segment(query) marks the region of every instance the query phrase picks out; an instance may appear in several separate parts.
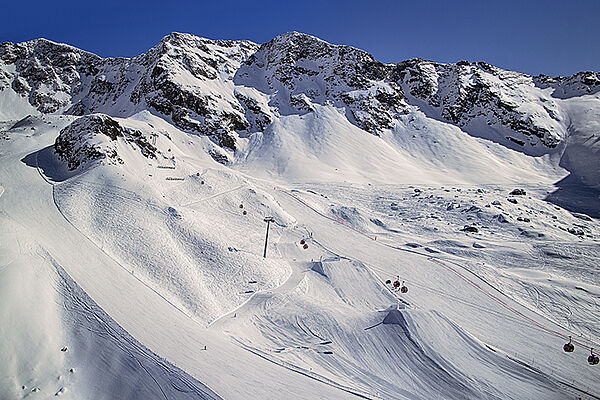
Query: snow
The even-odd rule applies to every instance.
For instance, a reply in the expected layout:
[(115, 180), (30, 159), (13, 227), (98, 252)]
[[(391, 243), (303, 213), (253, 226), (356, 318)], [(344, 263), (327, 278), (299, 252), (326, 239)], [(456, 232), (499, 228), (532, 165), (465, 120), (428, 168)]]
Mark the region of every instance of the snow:
[[(124, 100), (138, 83), (135, 62), (116, 60), (102, 72), (107, 81), (119, 78), (122, 67), (131, 79), (119, 100), (91, 104), (135, 136), (110, 137), (85, 130), (91, 116), (38, 115), (9, 90), (2, 94), (0, 169), (0, 335), (1, 393), (0, 398), (213, 398), (239, 399), (318, 398), (453, 399), (598, 398), (597, 370), (585, 362), (590, 347), (600, 347), (599, 219), (552, 203), (552, 191), (572, 173), (597, 187), (593, 167), (598, 159), (596, 142), (598, 93), (561, 99), (552, 97), (552, 88), (535, 88), (530, 77), (508, 71), (484, 75), (507, 101), (518, 103), (527, 115), (542, 115), (540, 103), (555, 111), (557, 119), (540, 118), (538, 126), (553, 127), (553, 135), (570, 140), (558, 151), (520, 151), (482, 134), (482, 120), (460, 128), (443, 121), (437, 109), (409, 96), (404, 113), (395, 114), (392, 126), (375, 134), (362, 130), (348, 117), (354, 110), (326, 98), (320, 77), (296, 83), (295, 90), (270, 85), (264, 70), (240, 63), (258, 46), (248, 42), (220, 43), (177, 33), (162, 40), (170, 62), (186, 55), (175, 43), (189, 42), (195, 57), (214, 56), (230, 60), (218, 68), (219, 80), (204, 80), (172, 64), (175, 81), (190, 90), (213, 95), (215, 110), (239, 113), (237, 96), (247, 96), (272, 122), (266, 128), (243, 131), (227, 166), (217, 163), (207, 152), (221, 149), (210, 138), (182, 131), (164, 117)], [(52, 149), (58, 134), (69, 125), (75, 145), (96, 144), (104, 155), (114, 151), (120, 162), (100, 158), (69, 171)], [(376, 93), (392, 91), (391, 82), (374, 82), (365, 90), (353, 90), (337, 80), (332, 88), (367, 101)], [(443, 95), (448, 94), (439, 77), (452, 72), (428, 63), (419, 66)], [(296, 65), (308, 70), (333, 69), (332, 63), (304, 59)], [(407, 283), (408, 293), (396, 293), (385, 281), (398, 279)], [(271, 216), (267, 257), (263, 258), (266, 216)], [(561, 349), (571, 334), (577, 350), (569, 355)], [(274, 42), (305, 40), (301, 34), (292, 33)], [(464, 86), (476, 79), (469, 74), (455, 77)], [(143, 152), (144, 140), (156, 147), (154, 155)], [(528, 104), (542, 89), (546, 102)], [(300, 110), (290, 105), (290, 94), (307, 108)], [(526, 190), (524, 195), (510, 195), (515, 187)], [(59, 98), (65, 104), (79, 99)]]
[[(347, 183), (297, 184), (293, 193), (328, 216), (340, 218), (376, 240), (322, 217), (265, 178), (259, 180), (192, 154), (204, 140), (163, 125), (148, 114), (119, 122), (146, 131), (149, 125), (170, 130), (157, 141), (161, 150), (168, 146), (176, 157), (175, 170), (155, 168), (160, 164), (119, 143), (123, 165), (100, 165), (73, 176), (50, 173), (57, 160), (45, 152), (40, 159), (53, 187), (40, 177), (38, 170), (19, 160), (49, 145), (64, 122), (57, 117), (42, 117), (30, 139), (8, 131), (10, 150), (2, 158), (4, 232), (15, 239), (5, 242), (4, 258), (18, 257), (2, 270), (3, 295), (19, 303), (3, 303), (3, 322), (23, 315), (21, 323), (2, 324), (11, 328), (4, 334), (20, 340), (0, 353), (5, 361), (10, 354), (14, 367), (2, 385), (19, 398), (23, 385), (53, 395), (72, 396), (152, 398), (184, 381), (191, 392), (164, 392), (167, 398), (190, 395), (246, 398), (249, 384), (260, 398), (277, 398), (282, 390), (292, 397), (321, 396), (343, 398), (357, 394), (377, 398), (529, 398), (540, 394), (545, 398), (561, 398), (575, 394), (560, 381), (593, 392), (594, 371), (585, 365), (580, 346), (572, 356), (560, 352), (562, 339), (531, 323), (530, 318), (557, 332), (575, 334), (579, 343), (590, 344), (599, 338), (587, 320), (574, 313), (566, 327), (556, 303), (593, 317), (597, 283), (583, 283), (556, 264), (550, 275), (529, 263), (527, 268), (504, 268), (507, 251), (521, 251), (510, 239), (519, 230), (490, 227), (490, 238), (474, 234), (483, 249), (471, 247), (472, 240), (454, 228), (444, 230), (445, 243), (432, 228), (442, 229), (447, 220), (432, 220), (433, 225), (400, 225), (380, 207), (395, 201), (405, 218), (431, 212), (423, 200), (431, 195), (444, 210), (449, 202), (462, 203), (446, 217), (453, 226), (461, 227), (471, 202), (489, 215), (496, 213), (484, 206), (497, 199), (512, 222), (525, 209), (537, 214), (534, 229), (567, 241), (574, 235), (549, 225), (557, 213), (562, 220), (588, 225), (588, 249), (594, 249), (598, 226), (595, 220), (586, 221), (544, 203), (538, 194), (547, 186), (525, 187), (534, 197), (518, 196), (517, 206), (505, 201), (509, 190), (506, 186), (445, 188)], [(460, 262), (511, 297), (495, 294), (527, 319), (511, 311), (452, 272), (429, 260), (432, 255), (444, 260)], [(410, 288), (392, 324), (381, 323), (398, 301), (383, 282), (400, 274)], [(264, 215), (274, 215), (267, 260), (262, 258)], [(411, 240), (432, 251), (416, 250), (424, 255), (395, 250)], [(537, 305), (519, 289), (521, 284), (539, 292)], [(33, 259), (17, 255), (33, 241)], [(456, 254), (451, 240), (473, 250)], [(473, 268), (482, 259), (476, 252), (488, 252), (484, 267)], [(30, 300), (10, 294), (21, 287)], [(32, 340), (44, 344), (32, 355)], [(170, 175), (184, 177), (185, 181), (165, 181)], [(298, 244), (303, 237), (309, 244), (307, 251)], [(314, 271), (312, 260), (318, 260), (321, 271)], [(110, 363), (110, 374), (98, 372)], [(315, 170), (321, 167), (307, 163), (304, 168)], [(243, 217), (239, 204), (250, 213)], [(135, 348), (126, 356), (122, 348)]]
[[(555, 161), (551, 156), (531, 157), (491, 142), (474, 138), (455, 127), (426, 118), (422, 112), (416, 111), (402, 118), (394, 130), (379, 137), (369, 134), (349, 123), (342, 111), (330, 106), (313, 105), (314, 111), (305, 115), (281, 116), (263, 132), (252, 134), (244, 154), (238, 156), (237, 168), (288, 181), (383, 183), (426, 183), (448, 184), (469, 182), (475, 184), (493, 182), (503, 183), (534, 182), (553, 182), (565, 176), (566, 172), (555, 165)], [(445, 152), (446, 148), (456, 148), (456, 152)]]
[(26, 98), (20, 96), (11, 90), (4, 90), (5, 93), (0, 97), (0, 120), (4, 121), (9, 120), (18, 120), (30, 115), (35, 115), (40, 113), (35, 108), (30, 105)]

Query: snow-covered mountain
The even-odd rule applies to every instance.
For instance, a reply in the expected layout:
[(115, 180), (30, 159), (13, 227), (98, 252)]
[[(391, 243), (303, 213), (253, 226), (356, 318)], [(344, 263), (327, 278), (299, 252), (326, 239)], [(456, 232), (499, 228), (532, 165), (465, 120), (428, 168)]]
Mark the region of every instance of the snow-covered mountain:
[[(0, 339), (0, 394), (0, 398), (188, 399), (370, 398), (379, 399), (527, 399), (598, 398), (597, 368), (586, 363), (592, 347), (599, 348), (600, 234), (598, 191), (600, 184), (600, 86), (598, 73), (583, 72), (570, 77), (530, 76), (481, 63), (442, 64), (418, 59), (384, 65), (363, 50), (330, 44), (312, 36), (293, 31), (261, 45), (246, 41), (215, 41), (177, 32), (169, 35), (147, 52), (134, 58), (105, 58), (43, 39), (0, 47)], [(574, 339), (575, 353), (561, 351), (570, 334)]]
[(145, 109), (159, 113), (183, 129), (214, 137), (216, 142), (223, 147), (234, 147), (233, 131), (243, 129), (243, 111), (233, 95), (232, 77), (242, 61), (255, 51), (258, 46), (248, 41), (214, 41), (183, 34), (171, 34), (146, 53), (130, 59), (118, 58), (104, 59), (66, 45), (58, 44), (42, 39), (19, 44), (3, 43), (0, 52), (3, 63), (2, 88), (4, 97), (18, 95), (41, 113), (64, 113), (78, 115), (100, 112), (114, 116), (127, 117)]
[[(146, 109), (187, 132), (209, 137), (214, 145), (206, 150), (222, 163), (246, 162), (267, 154), (284, 162), (291, 156), (283, 151), (299, 144), (310, 150), (314, 142), (328, 140), (313, 133), (319, 130), (329, 131), (325, 125), (343, 124), (349, 129), (339, 138), (345, 142), (361, 141), (351, 125), (382, 139), (368, 144), (384, 158), (401, 158), (413, 155), (407, 153), (415, 122), (433, 132), (416, 148), (444, 146), (416, 157), (454, 169), (442, 156), (461, 153), (473, 143), (464, 134), (494, 142), (538, 160), (546, 154), (554, 160), (550, 165), (563, 167), (589, 185), (598, 187), (600, 180), (593, 172), (600, 161), (597, 144), (600, 80), (599, 73), (584, 72), (568, 77), (529, 76), (521, 73), (503, 70), (483, 62), (473, 63), (442, 64), (416, 59), (393, 64), (382, 64), (365, 51), (346, 46), (333, 45), (309, 35), (294, 32), (279, 36), (260, 46), (248, 41), (211, 40), (180, 33), (170, 34), (146, 53), (132, 58), (102, 58), (75, 48), (41, 39), (18, 44), (3, 43), (0, 48), (0, 101), (3, 118), (21, 118), (32, 113), (62, 113), (76, 115), (102, 113), (116, 117), (128, 117)], [(290, 123), (289, 117), (315, 118), (310, 127)], [(326, 160), (326, 169), (344, 168), (339, 161)], [(326, 153), (344, 152), (335, 142)], [(277, 129), (282, 124), (292, 134), (288, 137)], [(375, 166), (367, 162), (357, 168), (364, 171)], [(286, 175), (288, 167), (279, 165), (279, 173)], [(462, 165), (473, 163), (466, 154)], [(326, 110), (337, 110), (342, 120)]]

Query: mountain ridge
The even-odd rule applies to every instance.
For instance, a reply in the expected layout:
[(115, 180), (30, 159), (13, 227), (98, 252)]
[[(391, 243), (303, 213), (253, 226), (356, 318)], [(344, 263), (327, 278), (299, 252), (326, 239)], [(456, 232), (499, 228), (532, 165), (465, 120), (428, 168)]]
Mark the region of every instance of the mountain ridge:
[(255, 135), (261, 133), (277, 119), (314, 112), (316, 107), (331, 107), (337, 109), (349, 123), (375, 136), (397, 136), (408, 129), (405, 116), (422, 111), (428, 119), (454, 126), (471, 136), (494, 142), (532, 157), (571, 153), (560, 164), (589, 186), (600, 187), (600, 180), (588, 173), (588, 164), (574, 159), (576, 153), (567, 151), (571, 142), (576, 144), (577, 154), (583, 153), (595, 162), (600, 159), (600, 149), (594, 139), (599, 133), (581, 123), (578, 131), (573, 132), (572, 114), (583, 115), (573, 100), (581, 100), (598, 114), (600, 85), (600, 73), (585, 71), (566, 77), (533, 76), (499, 68), (483, 62), (438, 63), (417, 58), (395, 63), (381, 63), (366, 51), (349, 46), (332, 44), (307, 34), (289, 31), (261, 45), (245, 40), (213, 40), (174, 31), (146, 52), (131, 58), (103, 58), (72, 46), (41, 39), (16, 44), (8, 42), (0, 44), (0, 104), (5, 111), (0, 113), (1, 119), (18, 119), (33, 113), (60, 113), (78, 115), (100, 113), (122, 118), (147, 110), (189, 133), (209, 137), (214, 146), (210, 151), (219, 162), (230, 164), (247, 157), (247, 141)]

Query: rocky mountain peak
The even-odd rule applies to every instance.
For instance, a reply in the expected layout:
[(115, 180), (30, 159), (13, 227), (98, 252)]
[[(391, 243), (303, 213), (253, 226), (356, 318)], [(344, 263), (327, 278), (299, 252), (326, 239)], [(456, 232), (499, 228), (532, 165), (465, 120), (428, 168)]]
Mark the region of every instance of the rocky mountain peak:
[(275, 120), (288, 116), (312, 113), (319, 107), (331, 107), (351, 124), (377, 136), (408, 131), (406, 114), (421, 112), (431, 119), (459, 127), (462, 131), (530, 155), (539, 156), (562, 151), (573, 128), (570, 111), (561, 101), (584, 96), (596, 96), (600, 91), (600, 73), (586, 71), (567, 77), (532, 76), (499, 68), (483, 62), (438, 63), (417, 58), (394, 64), (382, 64), (366, 51), (343, 45), (334, 45), (313, 36), (298, 32), (285, 33), (261, 45), (242, 40), (213, 40), (174, 31), (144, 54), (131, 58), (104, 58), (67, 45), (39, 39), (23, 43), (0, 43), (0, 95), (5, 103), (15, 105), (13, 119), (36, 113), (63, 113), (82, 115), (99, 113), (122, 118), (147, 110), (190, 134), (208, 136), (219, 149), (221, 161), (234, 161), (241, 142), (255, 133), (265, 131)]
[[(561, 115), (556, 102), (547, 92), (536, 92), (534, 78), (519, 72), (504, 70), (486, 63), (461, 61), (455, 64), (443, 64), (417, 59), (397, 63), (393, 70), (393, 77), (409, 96), (409, 102), (417, 106), (428, 105), (424, 109), (430, 117), (447, 121), (460, 127), (471, 134), (488, 139), (533, 155), (548, 153), (558, 146), (566, 134)], [(524, 98), (534, 98), (542, 101), (523, 103)]]
[(535, 85), (542, 89), (551, 88), (553, 89), (552, 96), (556, 98), (565, 99), (587, 95), (592, 95), (600, 92), (600, 72), (587, 71), (583, 71), (571, 76), (565, 77), (552, 77), (545, 75), (539, 75), (533, 78)]
[(329, 104), (346, 109), (346, 115), (351, 122), (372, 133), (377, 134), (391, 127), (393, 118), (404, 111), (406, 106), (401, 88), (388, 79), (389, 68), (374, 59), (369, 53), (349, 46), (333, 45), (312, 36), (296, 32), (291, 32), (279, 36), (261, 46), (238, 70), (235, 81), (237, 85), (255, 87), (269, 97), (271, 103), (281, 115), (310, 112), (313, 104)]
[(37, 39), (32, 41), (16, 44), (7, 42), (0, 45), (0, 59), (4, 67), (0, 67), (0, 90), (10, 87), (19, 95), (27, 99), (30, 104), (40, 112), (45, 113), (50, 113), (65, 109), (70, 103), (70, 99), (75, 93), (81, 80), (81, 75), (90, 75), (97, 72), (97, 64), (101, 62), (101, 57), (65, 44), (60, 44), (44, 39)]
[(135, 148), (139, 149), (140, 153), (147, 158), (156, 158), (156, 149), (140, 131), (123, 126), (113, 118), (103, 114), (90, 114), (76, 120), (61, 131), (55, 142), (54, 149), (59, 158), (65, 162), (70, 170), (74, 170), (78, 168), (88, 166), (95, 162), (109, 164), (123, 164), (124, 162), (119, 155), (119, 139)]

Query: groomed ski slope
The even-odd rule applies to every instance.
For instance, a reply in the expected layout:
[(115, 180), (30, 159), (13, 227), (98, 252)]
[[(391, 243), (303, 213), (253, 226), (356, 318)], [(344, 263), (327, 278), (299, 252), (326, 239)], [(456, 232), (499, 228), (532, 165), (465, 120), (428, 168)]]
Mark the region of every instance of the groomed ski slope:
[(81, 289), (40, 245), (19, 224), (4, 221), (1, 240), (4, 245), (0, 290), (3, 296), (0, 312), (3, 322), (2, 337), (12, 339), (2, 342), (0, 349), (3, 361), (3, 373), (0, 381), (1, 399), (34, 398), (51, 398), (55, 397), (107, 399), (124, 398), (144, 398), (219, 399), (220, 397), (200, 382), (153, 353), (126, 332), (92, 300)]
[[(312, 215), (305, 212), (302, 219), (313, 234), (313, 240), (325, 249), (337, 255), (362, 262), (382, 279), (398, 276), (412, 288), (408, 294), (401, 296), (418, 310), (435, 310), (485, 343), (503, 351), (510, 356), (515, 356), (527, 361), (538, 360), (536, 366), (546, 373), (560, 376), (565, 381), (593, 382), (597, 372), (583, 363), (583, 358), (566, 357), (560, 351), (566, 333), (564, 327), (553, 323), (523, 307), (496, 290), (485, 281), (456, 264), (441, 259), (424, 250), (415, 251), (406, 246), (399, 248), (374, 240), (353, 228), (324, 217), (285, 191), (279, 190), (284, 195), (277, 197), (286, 210), (299, 206), (312, 211)], [(451, 339), (439, 354), (452, 353), (453, 345)], [(582, 340), (580, 344), (589, 345), (590, 341)], [(490, 329), (490, 327), (501, 327), (501, 329)]]
[[(165, 360), (163, 371), (186, 371), (193, 387), (204, 388), (204, 397), (217, 396), (228, 399), (249, 398), (332, 398), (462, 399), (467, 398), (566, 398), (593, 392), (598, 370), (585, 365), (585, 351), (580, 345), (571, 356), (560, 352), (564, 339), (549, 331), (568, 334), (565, 329), (496, 291), (475, 275), (460, 269), (462, 276), (439, 263), (448, 261), (392, 247), (315, 211), (320, 205), (301, 200), (283, 185), (250, 177), (191, 156), (192, 145), (179, 149), (175, 172), (144, 165), (135, 153), (126, 156), (126, 168), (100, 166), (60, 182), (50, 180), (58, 171), (39, 168), (39, 151), (52, 144), (61, 123), (50, 118), (50, 127), (36, 126), (32, 138), (14, 134), (3, 151), (0, 166), (0, 182), (4, 190), (0, 198), (3, 226), (19, 226), (12, 229), (18, 242), (35, 242), (43, 252), (42, 269), (69, 288), (79, 288), (89, 296), (83, 303), (99, 307), (122, 342), (138, 341), (143, 347), (133, 355)], [(95, 353), (123, 367), (122, 379), (131, 385), (121, 398), (164, 398), (165, 394), (154, 387), (169, 380), (154, 373), (141, 378), (139, 366), (116, 361), (122, 356), (99, 345), (87, 347), (77, 345), (78, 332), (66, 328), (66, 315), (56, 310), (46, 323), (54, 337), (40, 355), (3, 349), (3, 359), (50, 358), (36, 369), (44, 396), (53, 396), (61, 389), (49, 385), (64, 368), (75, 368), (75, 377), (93, 369), (85, 359)], [(29, 368), (16, 368), (5, 381), (11, 397), (41, 394), (21, 391), (21, 385), (32, 386)], [(411, 287), (397, 311), (397, 298), (383, 284), (399, 274)], [(268, 260), (262, 260), (263, 216), (274, 214)], [(93, 397), (94, 392), (75, 380), (61, 395), (66, 398)], [(58, 363), (52, 356), (55, 347), (68, 346), (67, 354), (86, 354), (72, 363)], [(37, 314), (24, 310), (23, 318), (31, 324), (9, 334), (23, 344)], [(169, 256), (182, 265), (161, 265), (162, 255), (147, 252), (167, 245), (173, 241)], [(17, 254), (22, 247), (14, 243), (4, 254)], [(308, 240), (308, 250), (298, 247), (301, 239)], [(205, 262), (199, 250), (208, 252), (211, 262)], [(117, 377), (106, 383), (117, 391)], [(208, 308), (201, 308), (209, 296), (213, 302)], [(185, 179), (181, 181), (166, 181), (170, 175)], [(196, 170), (207, 182), (197, 183)], [(123, 235), (123, 227), (139, 229)], [(143, 167), (149, 176), (139, 179)], [(238, 204), (249, 212), (244, 217)], [(135, 391), (138, 384), (148, 391)]]
[[(39, 141), (28, 140), (26, 151), (3, 154), (0, 176), (4, 189), (2, 197), (2, 212), (6, 219), (15, 220), (28, 237), (33, 238), (52, 258), (85, 292), (98, 305), (131, 336), (162, 358), (204, 383), (223, 398), (247, 398), (249, 386), (257, 398), (278, 398), (282, 390), (296, 398), (308, 397), (349, 398), (348, 394), (315, 380), (311, 380), (257, 357), (221, 336), (207, 331), (204, 326), (184, 313), (110, 257), (66, 220), (54, 203), (52, 185), (44, 180), (37, 169), (26, 166), (21, 160), (33, 151), (44, 148), (53, 142), (54, 135), (42, 135)], [(6, 381), (12, 393), (19, 393), (22, 398), (31, 394), (27, 391), (18, 392), (17, 386), (31, 373), (26, 367), (15, 371)], [(55, 369), (40, 369), (39, 373), (49, 382)], [(24, 354), (14, 354), (12, 348), (5, 350), (3, 357), (20, 359)], [(19, 339), (27, 336), (26, 330), (10, 336)], [(63, 395), (70, 399), (76, 391), (66, 391)], [(153, 398), (164, 398), (160, 392), (153, 391)], [(139, 371), (138, 366), (130, 366), (132, 374)], [(133, 390), (126, 389), (133, 398), (138, 398)], [(76, 341), (76, 335), (62, 342)], [(85, 362), (75, 368), (86, 369)], [(149, 380), (141, 380), (143, 385), (151, 384)], [(32, 318), (26, 313), (23, 318)], [(119, 390), (119, 395), (127, 395)], [(136, 382), (127, 382), (135, 386)]]

